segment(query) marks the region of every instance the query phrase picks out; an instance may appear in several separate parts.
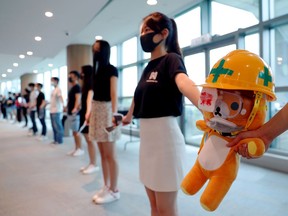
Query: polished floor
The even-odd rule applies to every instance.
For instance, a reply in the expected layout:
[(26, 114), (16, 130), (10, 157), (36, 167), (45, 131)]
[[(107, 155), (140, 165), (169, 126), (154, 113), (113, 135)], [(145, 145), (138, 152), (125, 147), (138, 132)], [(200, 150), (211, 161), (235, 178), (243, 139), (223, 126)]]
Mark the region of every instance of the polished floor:
[[(90, 198), (102, 185), (102, 179), (101, 172), (91, 175), (83, 175), (79, 172), (79, 168), (87, 163), (88, 159), (87, 155), (76, 157), (67, 156), (66, 153), (73, 148), (73, 141), (71, 137), (64, 138), (65, 145), (55, 147), (49, 144), (50, 140), (41, 142), (32, 137), (27, 137), (27, 129), (18, 124), (0, 121), (0, 216), (96, 216), (149, 216), (149, 204), (143, 187), (138, 178), (138, 158), (139, 142), (133, 136), (132, 143), (126, 144), (128, 149), (124, 150), (124, 143), (130, 141), (130, 136), (124, 135), (117, 144), (117, 150), (120, 170), (119, 177), (119, 189), (121, 193), (121, 199), (113, 203), (102, 205), (94, 205)], [(217, 210), (211, 213), (202, 209), (199, 203), (200, 192), (194, 196), (187, 196), (180, 191), (178, 196), (179, 216), (204, 216), (208, 215), (219, 216), (288, 216), (288, 175), (286, 174), (242, 163), (240, 167), (237, 179)], [(184, 170), (188, 171), (194, 162), (197, 153), (197, 149), (187, 145), (187, 163)], [(51, 130), (49, 130), (48, 136), (51, 137)], [(83, 142), (84, 150), (87, 146)]]

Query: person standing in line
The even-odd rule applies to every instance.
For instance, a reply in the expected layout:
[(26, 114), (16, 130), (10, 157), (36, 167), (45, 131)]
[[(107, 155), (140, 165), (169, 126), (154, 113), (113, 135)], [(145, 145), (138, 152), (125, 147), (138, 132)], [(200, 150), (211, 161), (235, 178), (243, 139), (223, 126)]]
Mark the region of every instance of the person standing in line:
[(39, 141), (42, 141), (47, 139), (47, 135), (46, 137), (47, 132), (46, 121), (45, 122), (46, 112), (46, 104), (45, 95), (42, 91), (42, 89), (43, 85), (41, 83), (37, 83), (36, 86), (37, 89), (39, 93), (36, 100), (36, 106), (38, 117), (39, 120), (42, 126), (42, 130), (41, 134), (38, 138)]
[[(89, 130), (89, 119), (91, 111), (92, 101), (93, 96), (92, 81), (92, 74), (93, 70), (91, 65), (84, 65), (81, 69), (80, 78), (82, 81), (82, 94), (81, 101), (80, 122), (80, 127), (81, 131), (80, 131), (83, 135), (86, 141), (87, 145), (88, 152), (89, 158), (89, 163), (88, 165), (81, 168), (80, 171), (84, 174), (90, 174), (94, 173), (99, 170), (99, 168), (96, 164), (97, 160), (96, 161), (96, 156), (95, 147), (93, 141), (90, 139), (88, 134)], [(86, 126), (83, 128), (81, 128), (82, 126)]]
[(31, 136), (35, 136), (37, 134), (38, 130), (35, 118), (36, 114), (37, 107), (36, 109), (37, 98), (39, 93), (37, 89), (35, 88), (35, 84), (33, 83), (29, 83), (28, 85), (30, 89), (29, 103), (28, 107), (29, 105), (30, 119), (31, 117), (32, 127), (28, 130), (30, 130), (28, 135)]
[(10, 122), (13, 123), (14, 115), (15, 99), (12, 92), (8, 92), (8, 97), (6, 101), (6, 107), (8, 118), (10, 115)]
[(262, 139), (265, 145), (266, 152), (274, 139), (283, 133), (288, 130), (288, 103), (286, 103), (286, 105), (280, 110), (267, 122), (264, 125), (257, 129), (252, 131), (245, 131), (238, 134), (235, 139), (228, 143), (226, 147), (230, 147), (234, 148), (234, 151), (238, 153), (244, 157), (250, 159), (251, 157), (249, 156), (248, 149), (248, 144), (238, 146), (237, 144), (242, 140), (246, 138), (252, 138), (250, 137), (258, 138)]
[(80, 156), (84, 154), (84, 150), (82, 150), (81, 141), (81, 137), (78, 132), (80, 124), (80, 119), (81, 99), (81, 88), (78, 82), (79, 82), (80, 75), (78, 71), (70, 71), (69, 74), (68, 80), (71, 85), (71, 87), (68, 94), (67, 113), (67, 120), (71, 130), (72, 130), (74, 140), (75, 144), (75, 148), (71, 151), (67, 153), (68, 155), (75, 156)]
[(29, 96), (30, 92), (28, 88), (25, 88), (25, 93), (23, 94), (21, 107), (22, 109), (22, 114), (24, 118), (25, 122), (25, 125), (22, 127), (27, 127), (28, 125), (27, 110), (29, 102)]
[(105, 132), (105, 128), (113, 125), (113, 114), (117, 112), (117, 102), (118, 98), (117, 93), (117, 88), (118, 72), (115, 66), (111, 65), (109, 61), (110, 57), (110, 45), (107, 41), (101, 40), (97, 40), (93, 45), (93, 93), (94, 91), (89, 127), (89, 137), (97, 142), (100, 153), (102, 170), (104, 185), (92, 198), (96, 204), (102, 204), (112, 202), (118, 200), (120, 197), (120, 193), (118, 189), (118, 172), (119, 174), (118, 162), (116, 156), (116, 151), (115, 142), (120, 136), (121, 132), (119, 128), (110, 133)]
[(188, 78), (178, 42), (177, 27), (174, 20), (159, 12), (155, 12), (144, 18), (140, 30), (140, 40), (143, 51), (151, 53), (151, 58), (144, 70), (140, 80), (136, 88), (131, 106), (127, 114), (123, 119), (123, 125), (131, 123), (132, 117), (139, 118), (140, 126), (140, 179), (144, 185), (150, 202), (152, 216), (174, 216), (178, 215), (177, 202), (177, 194), (184, 176), (183, 167), (185, 160), (185, 141), (177, 121), (177, 116), (181, 115), (183, 107), (183, 94), (197, 107), (200, 93), (192, 80)]
[(52, 92), (51, 91), (50, 104), (50, 116), (53, 134), (53, 140), (51, 144), (63, 144), (63, 139), (64, 131), (63, 126), (61, 120), (63, 111), (64, 103), (61, 89), (59, 87), (59, 78), (57, 77), (52, 77), (51, 80), (51, 84), (54, 88)]

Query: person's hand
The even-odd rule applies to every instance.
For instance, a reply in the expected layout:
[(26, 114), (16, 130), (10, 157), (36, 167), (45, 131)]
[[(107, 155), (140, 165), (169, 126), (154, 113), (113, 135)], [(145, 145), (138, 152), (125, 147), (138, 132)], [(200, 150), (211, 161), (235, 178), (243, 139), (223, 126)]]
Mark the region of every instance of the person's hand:
[(247, 131), (239, 133), (233, 140), (226, 145), (228, 147), (234, 148), (233, 149), (233, 150), (242, 156), (248, 159), (252, 158), (249, 156), (248, 149), (248, 145), (249, 144), (245, 143), (240, 144), (240, 141), (247, 138), (261, 138), (265, 145), (265, 152), (268, 149), (272, 141), (267, 139), (263, 136), (260, 134), (259, 130), (255, 130), (253, 131)]
[(87, 125), (89, 125), (90, 113), (86, 113), (85, 116), (85, 121)]
[(77, 114), (78, 110), (77, 108), (73, 108), (72, 112), (71, 110), (72, 115), (75, 114)]
[(127, 115), (125, 115), (122, 120), (122, 124), (125, 125), (127, 125), (131, 123), (132, 121), (132, 117), (131, 117)]

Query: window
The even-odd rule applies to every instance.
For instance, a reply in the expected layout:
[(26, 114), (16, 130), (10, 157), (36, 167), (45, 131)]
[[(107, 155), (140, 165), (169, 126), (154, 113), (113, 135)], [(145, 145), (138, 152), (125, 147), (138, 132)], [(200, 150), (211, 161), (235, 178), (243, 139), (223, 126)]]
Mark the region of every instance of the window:
[(66, 104), (68, 95), (68, 81), (67, 66), (61, 66), (59, 72), (60, 70), (59, 82), (59, 86), (62, 92), (63, 100), (64, 100), (64, 104)]
[[(206, 74), (205, 73), (205, 54), (203, 53), (199, 53), (197, 54), (186, 56), (184, 57), (184, 61), (189, 78), (195, 82), (195, 84), (203, 84), (205, 81)], [(192, 103), (186, 98), (185, 99), (185, 103), (190, 104)]]
[(200, 11), (200, 7), (198, 7), (194, 9), (179, 16), (175, 18), (175, 21), (177, 25), (178, 32), (178, 36), (179, 44), (181, 48), (186, 47), (191, 45), (191, 40), (194, 38), (200, 37), (201, 35), (201, 22)]
[(117, 65), (117, 46), (113, 46), (112, 48), (111, 46), (110, 55), (110, 63), (116, 67), (117, 67), (118, 63)]
[(288, 29), (288, 25), (284, 25), (271, 30), (271, 60), (271, 67), (274, 74), (275, 83), (277, 87), (284, 86), (288, 86), (288, 57), (288, 44), (287, 37)]
[(259, 34), (257, 33), (258, 34), (253, 34), (245, 36), (245, 49), (249, 51), (258, 55), (260, 55), (259, 52), (260, 51), (259, 44)]
[(126, 65), (128, 64), (135, 63), (137, 60), (137, 37), (134, 37), (130, 39), (124, 42), (123, 41), (122, 52), (122, 65)]
[(222, 47), (214, 49), (210, 51), (210, 70), (211, 70), (218, 60), (223, 57), (230, 52), (236, 49), (236, 45), (234, 43), (233, 45), (229, 45)]
[(258, 14), (259, 6), (257, 2), (253, 0), (240, 0), (238, 1), (227, 1), (226, 0), (227, 4), (221, 4), (215, 1), (212, 1), (212, 12), (211, 17), (212, 25), (212, 35), (222, 35), (238, 30), (239, 28), (243, 28), (254, 25), (259, 23), (258, 17), (260, 16)]
[(54, 69), (51, 71), (51, 77), (58, 77), (59, 75), (58, 68)]
[(132, 67), (124, 68), (122, 72), (122, 95), (123, 97), (127, 97), (131, 96), (131, 98), (134, 94), (134, 92), (138, 82), (137, 71), (137, 67), (135, 66)]
[(46, 100), (50, 101), (51, 85), (51, 73), (50, 71), (46, 71), (45, 73), (44, 71), (44, 78), (45, 82), (42, 82), (43, 86), (42, 91), (44, 93), (45, 97)]
[(270, 18), (274, 18), (279, 16), (287, 14), (288, 1), (286, 0), (270, 0)]

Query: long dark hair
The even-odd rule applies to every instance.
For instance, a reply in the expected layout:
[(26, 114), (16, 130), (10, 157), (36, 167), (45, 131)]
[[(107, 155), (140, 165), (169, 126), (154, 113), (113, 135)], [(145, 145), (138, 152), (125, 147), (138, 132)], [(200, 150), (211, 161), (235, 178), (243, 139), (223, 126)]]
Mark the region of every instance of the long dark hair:
[(169, 30), (169, 34), (166, 40), (166, 41), (165, 45), (168, 53), (173, 52), (178, 54), (182, 56), (182, 53), (179, 44), (178, 39), (177, 26), (174, 19), (170, 18), (163, 14), (159, 12), (154, 12), (143, 18), (143, 22), (145, 22), (147, 26), (156, 32), (160, 32), (165, 28)]
[(96, 40), (94, 44), (97, 43), (99, 43), (100, 47), (99, 55), (99, 59), (96, 59), (95, 56), (95, 52), (94, 50), (93, 57), (93, 69), (94, 73), (97, 73), (97, 71), (99, 68), (100, 67), (106, 66), (110, 64), (110, 45), (107, 41), (103, 40)]
[(82, 86), (82, 93), (88, 93), (88, 92), (92, 87), (92, 72), (93, 70), (91, 65), (85, 65), (81, 67), (81, 72), (82, 72), (84, 76), (82, 80), (83, 81)]

